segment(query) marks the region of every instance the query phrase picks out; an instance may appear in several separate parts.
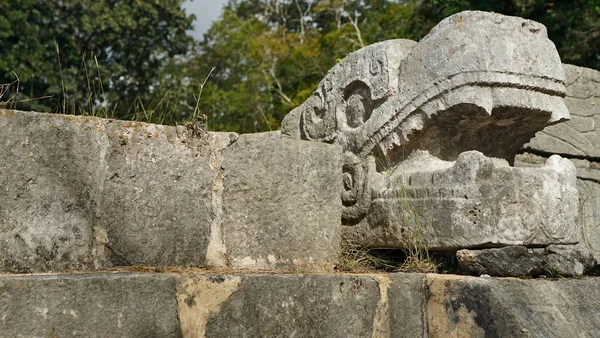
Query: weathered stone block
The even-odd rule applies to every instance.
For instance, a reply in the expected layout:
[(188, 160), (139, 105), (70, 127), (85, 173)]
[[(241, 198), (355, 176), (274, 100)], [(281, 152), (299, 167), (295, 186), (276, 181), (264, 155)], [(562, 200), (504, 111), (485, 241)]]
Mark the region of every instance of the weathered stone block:
[(370, 275), (323, 274), (211, 274), (99, 273), (79, 275), (28, 275), (0, 276), (0, 335), (10, 337), (26, 336), (129, 337), (153, 336), (166, 337), (408, 337), (592, 337), (600, 330), (600, 313), (592, 310), (600, 308), (600, 289), (597, 278), (562, 280), (527, 280), (399, 273)]
[(20, 272), (57, 271), (68, 269), (94, 269), (119, 265), (183, 266), (321, 270), (330, 269), (336, 264), (339, 251), (341, 207), (339, 197), (341, 182), (340, 148), (336, 146), (280, 139), (276, 133), (240, 137), (234, 133), (203, 133), (194, 136), (185, 128), (85, 117), (5, 111), (0, 111), (0, 201), (0, 271)]
[(182, 333), (179, 325), (177, 301), (175, 295), (175, 277), (152, 274), (93, 274), (91, 275), (41, 275), (19, 276), (0, 276), (0, 336), (7, 337), (181, 337)]
[(172, 127), (125, 121), (111, 121), (106, 127), (108, 145), (104, 157), (106, 171), (99, 217), (100, 222), (107, 232), (107, 246), (125, 265), (142, 264), (157, 266), (179, 265), (192, 266), (205, 266), (214, 212), (212, 203), (214, 174), (221, 150), (237, 138), (236, 134), (207, 133), (198, 138), (185, 137), (181, 127)]
[(539, 132), (524, 148), (525, 154), (518, 156), (519, 165), (536, 165), (543, 162), (551, 154), (556, 153), (571, 160), (577, 168), (577, 185), (580, 195), (580, 210), (579, 221), (582, 231), (582, 240), (580, 245), (592, 250), (596, 254), (600, 253), (600, 131), (598, 127), (600, 123), (600, 71), (563, 64), (566, 78), (566, 93), (565, 102), (572, 116), (570, 121), (550, 126)]
[(600, 289), (597, 278), (553, 281), (543, 280), (526, 280), (427, 275), (427, 303), (426, 308), (429, 338), (464, 337), (595, 337), (600, 330), (600, 312), (595, 310), (600, 308)]
[(106, 146), (106, 141), (101, 132), (103, 125), (100, 119), (0, 110), (0, 210), (0, 271), (24, 272), (90, 268), (103, 264), (102, 249), (94, 244), (98, 229), (95, 225), (99, 211), (101, 198), (99, 188), (102, 183), (105, 168), (99, 155)]
[[(580, 193), (581, 209), (579, 219), (582, 230), (582, 238), (581, 245), (592, 250), (596, 254), (600, 254), (600, 181), (588, 180), (579, 178), (577, 182), (577, 186)], [(600, 174), (600, 170), (596, 171)]]
[[(389, 302), (389, 337), (407, 338), (428, 337), (427, 332), (427, 325), (424, 311), (426, 302), (424, 285), (425, 285), (425, 274), (416, 274), (394, 273), (395, 274), (380, 275), (378, 276), (380, 291), (387, 285), (382, 280), (389, 278), (389, 284), (386, 295)], [(381, 335), (382, 338), (388, 335)]]
[(374, 320), (379, 297), (379, 289), (376, 280), (368, 276), (318, 275), (191, 275), (181, 278), (178, 284), (179, 311), (184, 335), (191, 337), (336, 337), (371, 337), (374, 327)]
[(589, 251), (573, 245), (551, 245), (545, 248), (529, 248), (522, 246), (509, 246), (502, 248), (497, 248), (477, 250), (460, 249), (456, 254), (460, 268), (464, 271), (473, 274), (480, 275), (485, 274), (493, 276), (514, 277), (528, 276), (535, 277), (542, 275), (553, 277), (560, 276), (581, 276), (593, 270), (597, 263)]
[(230, 266), (235, 268), (284, 269), (332, 269), (339, 254), (341, 211), (341, 148), (320, 143), (267, 137), (259, 135), (241, 135), (239, 140), (223, 152), (223, 204), (222, 237)]
[(595, 158), (600, 159), (600, 71), (571, 65), (563, 64), (566, 80), (566, 93), (565, 102), (571, 115), (571, 121), (547, 127), (536, 134), (536, 136), (523, 148), (534, 153), (538, 152), (560, 154), (564, 156), (573, 156), (577, 158)]
[(234, 134), (205, 134), (203, 139), (187, 137), (183, 127), (177, 128), (142, 123), (108, 120), (89, 117), (2, 111), (0, 125), (3, 129), (0, 146), (0, 183), (3, 188), (0, 193), (6, 203), (0, 203), (0, 237), (3, 241), (0, 270), (16, 272), (41, 271), (59, 271), (67, 269), (89, 269), (117, 265), (144, 264), (161, 266), (176, 265), (204, 266), (213, 215), (213, 167), (218, 153), (238, 136)]
[(578, 193), (576, 187), (575, 167), (571, 162), (558, 156), (552, 156), (542, 168), (511, 168), (506, 161), (486, 157), (477, 151), (463, 152), (455, 162), (443, 161), (422, 151), (416, 151), (393, 172), (381, 178), (386, 186), (374, 197), (369, 216), (359, 225), (344, 228), (344, 239), (350, 242), (377, 247), (406, 247), (413, 243), (421, 243), (434, 250), (454, 250), (462, 248), (513, 245), (546, 245), (558, 243), (578, 243), (580, 236), (580, 231), (575, 218), (578, 210)]

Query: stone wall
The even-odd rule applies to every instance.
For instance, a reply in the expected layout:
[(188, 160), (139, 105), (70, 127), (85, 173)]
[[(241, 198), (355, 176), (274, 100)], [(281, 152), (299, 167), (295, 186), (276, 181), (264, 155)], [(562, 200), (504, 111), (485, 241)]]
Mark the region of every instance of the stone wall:
[(571, 115), (570, 121), (550, 126), (539, 132), (524, 148), (524, 153), (518, 156), (519, 165), (529, 165), (543, 163), (551, 154), (558, 154), (571, 160), (577, 168), (577, 186), (580, 196), (580, 212), (578, 221), (581, 225), (582, 231), (582, 245), (593, 250), (596, 254), (600, 253), (600, 72), (595, 70), (563, 64), (566, 78), (566, 93), (565, 102)]
[(321, 274), (202, 274), (110, 273), (75, 275), (24, 275), (0, 276), (0, 333), (2, 337), (254, 337), (429, 337), (436, 338), (459, 337), (595, 337), (600, 330), (600, 284), (594, 279), (558, 280), (525, 280), (414, 274), (345, 275)]
[[(557, 276), (598, 275), (600, 268), (586, 246), (600, 253), (600, 157), (600, 72), (567, 65), (563, 66), (542, 24), (501, 14), (468, 11), (444, 19), (422, 41), (392, 40), (369, 46), (349, 55), (329, 72), (314, 94), (284, 119), (282, 132), (242, 135), (96, 118), (0, 110), (0, 337), (241, 337), (594, 337), (600, 330), (600, 285), (597, 277), (553, 280)], [(478, 276), (387, 273), (357, 274), (335, 273), (341, 243), (358, 245), (357, 252), (369, 247), (440, 251), (456, 257), (462, 272)], [(489, 276), (544, 277), (524, 280)]]
[(105, 268), (117, 265), (188, 266), (199, 267), (330, 270), (338, 260), (340, 234), (340, 207), (341, 167), (339, 147), (320, 143), (285, 140), (263, 134), (205, 133), (195, 138), (183, 126), (173, 127), (87, 117), (0, 110), (0, 243), (0, 271), (26, 272)]

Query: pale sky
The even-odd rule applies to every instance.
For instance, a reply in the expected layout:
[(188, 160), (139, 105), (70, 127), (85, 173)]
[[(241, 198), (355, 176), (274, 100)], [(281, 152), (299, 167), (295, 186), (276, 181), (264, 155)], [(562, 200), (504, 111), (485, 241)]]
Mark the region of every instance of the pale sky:
[(222, 8), (227, 2), (227, 0), (188, 0), (183, 3), (183, 7), (187, 14), (193, 14), (197, 17), (194, 22), (195, 30), (190, 34), (198, 40), (202, 40), (202, 34), (208, 30), (213, 20), (215, 20), (220, 16)]

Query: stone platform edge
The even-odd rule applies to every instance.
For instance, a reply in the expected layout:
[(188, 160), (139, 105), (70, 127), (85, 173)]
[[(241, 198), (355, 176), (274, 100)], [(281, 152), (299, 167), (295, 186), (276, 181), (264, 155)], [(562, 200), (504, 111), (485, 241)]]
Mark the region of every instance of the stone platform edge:
[(195, 135), (184, 126), (171, 126), (79, 116), (0, 110), (0, 201), (0, 271), (20, 273), (98, 269), (124, 265), (180, 266), (284, 270), (289, 269), (331, 271), (338, 260), (341, 226), (341, 147), (328, 144), (278, 138), (276, 133), (248, 134), (205, 132)]
[(527, 280), (427, 274), (366, 274), (198, 273), (96, 272), (77, 274), (0, 275), (0, 337), (56, 337), (69, 336), (92, 337), (223, 337), (227, 336), (318, 337), (543, 337), (589, 336), (600, 331), (600, 312), (591, 310), (600, 308), (600, 284), (598, 278), (551, 280)]

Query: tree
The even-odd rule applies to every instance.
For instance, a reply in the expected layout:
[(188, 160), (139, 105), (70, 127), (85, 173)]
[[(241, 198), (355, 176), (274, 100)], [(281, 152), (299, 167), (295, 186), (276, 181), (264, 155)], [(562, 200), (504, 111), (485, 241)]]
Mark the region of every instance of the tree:
[(191, 78), (202, 79), (215, 67), (200, 102), (201, 109), (208, 116), (210, 129), (251, 132), (278, 128), (282, 117), (306, 99), (337, 60), (366, 45), (379, 41), (396, 38), (421, 39), (440, 20), (462, 10), (477, 9), (524, 17), (544, 23), (548, 28), (549, 37), (555, 42), (564, 62), (600, 69), (600, 0), (576, 0), (571, 3), (542, 0), (394, 0), (230, 0), (222, 16), (207, 33), (190, 65), (196, 72)]
[(133, 104), (146, 104), (156, 95), (162, 81), (163, 69), (178, 56), (183, 56), (193, 45), (193, 39), (185, 33), (191, 28), (193, 16), (187, 16), (181, 8), (182, 0), (137, 1), (133, 0), (18, 0), (0, 0), (0, 83), (11, 83), (17, 75), (20, 81), (17, 108), (59, 112), (90, 113), (101, 108), (110, 109), (118, 117), (127, 117)]
[(375, 41), (376, 37), (394, 38), (402, 32), (403, 27), (397, 26), (394, 32), (381, 31), (381, 21), (394, 14), (406, 20), (411, 13), (411, 8), (391, 2), (380, 0), (370, 2), (345, 0), (317, 1), (301, 0), (248, 0), (244, 1), (232, 1), (226, 6), (221, 19), (214, 23), (200, 44), (198, 52), (188, 65), (192, 77), (198, 81), (215, 68), (202, 95), (200, 106), (204, 114), (208, 116), (209, 128), (219, 130), (229, 130), (241, 132), (253, 132), (279, 128), (280, 121), (292, 109), (306, 100), (336, 61), (349, 53)]
[[(420, 39), (443, 18), (463, 10), (477, 9), (524, 17), (544, 23), (564, 62), (600, 69), (600, 0), (576, 0), (569, 2), (537, 0), (229, 0), (222, 14), (196, 46), (186, 33), (194, 17), (185, 15), (180, 6), (183, 0), (18, 0), (0, 0), (0, 84), (14, 82), (15, 74), (20, 78), (17, 108), (74, 113), (113, 113), (117, 117), (172, 124), (191, 118), (193, 114), (206, 114), (210, 130), (252, 132), (278, 129), (281, 121), (287, 113), (307, 99), (330, 68), (349, 53), (369, 44), (395, 38)], [(0, 85), (0, 102), (15, 94)]]

